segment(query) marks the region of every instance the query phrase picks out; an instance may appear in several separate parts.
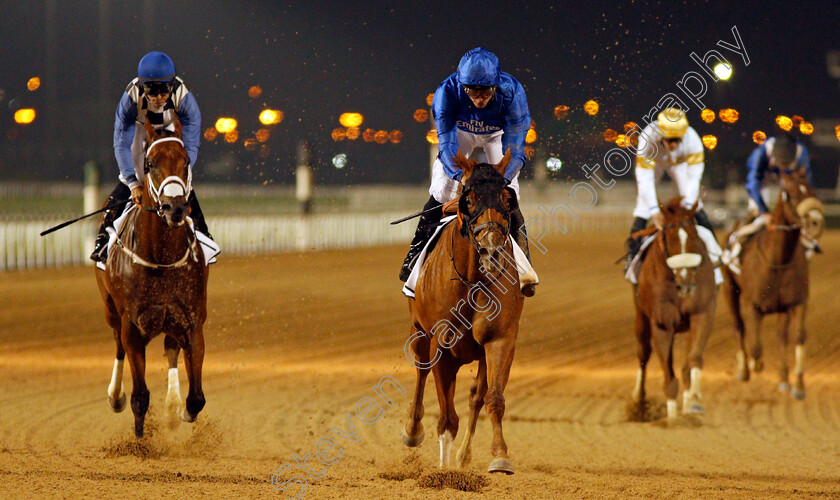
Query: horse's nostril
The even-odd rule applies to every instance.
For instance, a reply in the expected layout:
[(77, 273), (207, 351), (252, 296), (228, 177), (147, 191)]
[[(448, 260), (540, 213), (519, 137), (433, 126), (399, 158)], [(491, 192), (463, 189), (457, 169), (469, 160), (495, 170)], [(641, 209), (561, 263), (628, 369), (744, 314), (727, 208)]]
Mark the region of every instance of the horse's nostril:
[(162, 204), (161, 207), (162, 210), (167, 211), (171, 209), (171, 205), (169, 204)]

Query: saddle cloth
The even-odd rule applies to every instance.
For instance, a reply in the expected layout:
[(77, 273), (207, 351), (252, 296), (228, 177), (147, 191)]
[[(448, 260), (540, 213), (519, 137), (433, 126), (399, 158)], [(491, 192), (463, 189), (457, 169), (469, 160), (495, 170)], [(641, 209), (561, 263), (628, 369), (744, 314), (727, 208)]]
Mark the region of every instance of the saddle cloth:
[[(194, 234), (202, 248), (205, 259), (205, 265), (209, 265), (217, 262), (216, 257), (221, 253), (220, 248), (217, 243), (202, 233), (196, 230), (191, 217), (186, 217), (187, 223), (190, 229)], [(104, 260), (107, 262), (107, 258), (116, 242), (119, 234), (129, 214), (138, 208), (134, 203), (128, 203), (125, 210), (115, 221), (113, 227), (107, 227), (106, 231), (109, 235), (109, 241), (106, 247), (106, 251)], [(96, 267), (102, 270), (106, 269), (105, 262), (97, 262)]]
[[(696, 228), (707, 249), (707, 252), (714, 267), (715, 282), (717, 286), (723, 283), (723, 276), (719, 267), (722, 251), (714, 237), (713, 233), (704, 227), (697, 225)], [(625, 279), (634, 285), (638, 284), (638, 275), (645, 251), (656, 238), (658, 232), (645, 238), (640, 249), (634, 257), (625, 275)]]
[[(433, 248), (443, 228), (454, 220), (458, 216), (454, 215), (443, 218), (440, 224), (415, 261), (410, 276), (402, 288), (402, 293), (408, 297), (412, 298), (416, 297), (414, 291), (424, 262), (428, 251)], [(535, 283), (539, 282), (538, 278), (526, 256), (512, 236), (509, 236), (512, 246), (517, 270), (520, 277), (520, 283), (524, 277), (530, 282)]]

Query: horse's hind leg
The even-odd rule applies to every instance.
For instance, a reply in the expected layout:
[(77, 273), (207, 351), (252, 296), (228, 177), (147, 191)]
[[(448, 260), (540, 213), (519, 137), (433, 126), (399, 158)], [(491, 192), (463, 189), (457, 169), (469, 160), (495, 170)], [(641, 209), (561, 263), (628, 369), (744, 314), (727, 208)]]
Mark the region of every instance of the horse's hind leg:
[(515, 349), (515, 333), (509, 337), (494, 340), (485, 344), (485, 354), (487, 365), (488, 390), (485, 398), (486, 412), (490, 418), (493, 429), (493, 437), (491, 452), (494, 457), (487, 472), (503, 472), (509, 474), (515, 473), (508, 457), (507, 448), (503, 435), (502, 420), (505, 410), (504, 390), (508, 380)]
[(795, 385), (792, 391), (792, 395), (797, 399), (804, 399), (806, 395), (804, 381), (805, 344), (807, 333), (806, 335), (805, 320), (807, 303), (804, 303), (791, 308), (790, 313), (794, 328), (795, 344), (795, 371), (796, 380)]
[(780, 355), (779, 378), (779, 391), (788, 392), (792, 389), (789, 382), (789, 370), (786, 355), (789, 338), (788, 333), (791, 317), (791, 311), (787, 311), (778, 313), (777, 324), (777, 333)]
[(454, 404), (454, 397), (457, 374), (460, 364), (447, 352), (433, 368), (435, 376), (438, 400), (440, 407), (440, 417), (438, 423), (437, 432), (440, 445), (440, 460), (439, 465), (441, 468), (450, 466), (451, 448), (458, 431), (459, 421)]
[(205, 405), (205, 399), (202, 387), (202, 369), (204, 354), (204, 346), (203, 329), (202, 325), (197, 325), (191, 333), (187, 337), (187, 343), (183, 348), (185, 365), (187, 372), (189, 384), (188, 395), (186, 399), (186, 405), (181, 417), (185, 421), (191, 423), (195, 421), (199, 413)]
[(128, 319), (123, 319), (121, 331), (122, 343), (128, 356), (130, 368), (132, 373), (133, 385), (131, 399), (131, 406), (135, 419), (135, 435), (139, 438), (143, 437), (145, 416), (149, 405), (149, 392), (145, 380), (145, 342), (139, 331)]
[(484, 400), (487, 390), (487, 381), (486, 362), (483, 358), (479, 360), (478, 371), (470, 390), (468, 427), (461, 445), (456, 455), (456, 463), (459, 468), (464, 468), (471, 462), (471, 449), (472, 439), (474, 435), (478, 416), (484, 404)]
[(645, 385), (646, 379), (646, 369), (651, 353), (651, 332), (649, 319), (637, 308), (635, 327), (635, 334), (637, 341), (637, 354), (639, 365), (636, 382), (633, 392), (633, 399), (635, 403), (641, 407), (644, 403), (646, 399)]
[[(417, 374), (414, 393), (408, 412), (408, 420), (401, 430), (401, 438), (404, 444), (409, 447), (419, 446), (423, 441), (425, 436), (422, 421), (424, 414), (423, 399), (427, 377), (433, 364), (430, 360), (430, 340), (424, 332), (412, 330), (412, 334), (406, 355), (411, 363), (417, 370)], [(435, 363), (440, 358), (436, 354)]]
[(179, 384), (179, 377), (177, 364), (180, 351), (180, 347), (176, 339), (166, 334), (164, 340), (166, 354), (169, 366), (168, 373), (168, 390), (165, 402), (165, 410), (167, 422), (170, 428), (175, 428), (180, 423), (179, 412), (182, 402)]
[(684, 389), (683, 396), (683, 414), (701, 414), (705, 412), (702, 405), (701, 382), (701, 377), (703, 365), (703, 354), (709, 337), (711, 333), (714, 314), (714, 306), (709, 311), (691, 316), (691, 325), (686, 348), (686, 357), (682, 372)]
[(112, 326), (116, 347), (116, 352), (114, 365), (111, 380), (108, 387), (108, 401), (110, 406), (114, 412), (118, 413), (123, 411), (127, 405), (127, 398), (124, 390), (123, 379), (123, 375), (125, 352), (120, 333), (120, 325), (121, 321), (115, 310), (112, 303), (106, 304), (106, 319), (108, 324)]
[(735, 329), (736, 339), (738, 343), (738, 350), (736, 353), (737, 369), (736, 378), (742, 381), (748, 381), (750, 377), (750, 373), (747, 362), (745, 339), (745, 327), (741, 312), (740, 293), (740, 289), (734, 281), (730, 271), (725, 271), (727, 278), (725, 288), (726, 301), (729, 306), (733, 319)]
[(748, 362), (750, 369), (756, 373), (762, 372), (764, 364), (762, 359), (763, 349), (760, 337), (760, 326), (763, 315), (757, 308), (750, 304), (742, 302), (742, 311), (744, 311), (745, 337), (744, 341), (749, 346), (749, 354), (750, 358)]
[(675, 376), (673, 369), (673, 347), (674, 333), (652, 325), (652, 334), (654, 350), (659, 358), (663, 373), (663, 389), (666, 397), (667, 417), (671, 419), (678, 417), (676, 399), (679, 387), (679, 384)]

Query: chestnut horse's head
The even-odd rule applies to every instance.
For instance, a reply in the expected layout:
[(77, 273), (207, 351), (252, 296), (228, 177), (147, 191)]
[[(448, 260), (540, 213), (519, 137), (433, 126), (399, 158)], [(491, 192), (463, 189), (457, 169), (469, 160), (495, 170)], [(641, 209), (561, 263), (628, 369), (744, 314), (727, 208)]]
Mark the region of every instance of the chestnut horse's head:
[(181, 138), (181, 123), (176, 119), (167, 129), (157, 130), (147, 120), (145, 126), (147, 137), (147, 144), (145, 156), (146, 184), (146, 191), (154, 202), (157, 213), (162, 216), (170, 227), (178, 227), (183, 225), (190, 210), (188, 199), (191, 189), (191, 176), (190, 160)]
[(497, 264), (505, 261), (500, 258), (500, 251), (505, 245), (510, 232), (511, 211), (518, 209), (516, 195), (507, 185), (504, 174), (510, 160), (509, 149), (500, 162), (495, 165), (471, 161), (459, 153), (455, 160), (456, 165), (463, 171), (464, 187), (458, 206), (463, 221), (462, 235), (468, 237), (479, 255), (480, 262), (487, 273), (495, 273), (499, 271)]
[(808, 183), (806, 170), (802, 166), (792, 172), (780, 174), (781, 190), (787, 195), (787, 201), (795, 210), (799, 220), (799, 225), (806, 234), (815, 239), (820, 237), (824, 230), (824, 205), (816, 198), (816, 193), (812, 186)]
[(699, 236), (695, 224), (695, 215), (699, 202), (695, 202), (693, 206), (689, 209), (682, 206), (680, 197), (671, 200), (667, 205), (659, 205), (664, 219), (663, 227), (661, 233), (660, 245), (666, 259), (666, 264), (673, 274), (680, 296), (685, 297), (693, 295), (697, 288), (697, 272), (706, 254), (706, 248)]

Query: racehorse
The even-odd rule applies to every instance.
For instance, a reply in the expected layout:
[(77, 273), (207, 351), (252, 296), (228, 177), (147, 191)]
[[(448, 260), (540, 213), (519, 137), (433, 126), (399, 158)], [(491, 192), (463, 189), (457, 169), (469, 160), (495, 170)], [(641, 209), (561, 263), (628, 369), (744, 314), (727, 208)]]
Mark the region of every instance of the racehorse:
[(127, 404), (122, 385), (123, 362), (127, 353), (133, 381), (131, 406), (135, 419), (135, 436), (143, 437), (144, 422), (149, 403), (149, 392), (145, 379), (145, 347), (152, 339), (162, 333), (166, 335), (164, 343), (169, 365), (169, 391), (166, 405), (171, 423), (177, 423), (177, 413), (181, 404), (177, 367), (179, 351), (183, 349), (189, 384), (189, 391), (181, 420), (193, 422), (206, 403), (200, 382), (204, 353), (203, 325), (206, 319), (206, 291), (208, 272), (201, 247), (185, 221), (190, 209), (188, 198), (191, 188), (189, 158), (181, 140), (181, 125), (176, 119), (173, 132), (163, 131), (161, 135), (146, 121), (148, 144), (145, 154), (145, 185), (142, 199), (144, 206), (129, 213), (108, 256), (105, 270), (96, 269), (96, 278), (105, 306), (106, 320), (113, 330), (116, 343), (116, 358), (111, 381), (108, 389), (109, 403), (115, 412), (121, 412)]
[[(676, 198), (660, 208), (664, 218), (664, 225), (646, 251), (638, 275), (638, 285), (634, 287), (634, 301), (636, 310), (635, 333), (638, 343), (637, 351), (639, 366), (633, 397), (640, 409), (645, 404), (646, 396), (645, 388), (646, 368), (653, 348), (659, 358), (664, 376), (664, 391), (666, 398), (667, 418), (677, 418), (677, 398), (679, 387), (673, 368), (673, 346), (676, 333), (688, 332), (685, 361), (682, 369), (683, 387), (683, 414), (700, 414), (704, 412), (700, 387), (704, 350), (712, 329), (716, 303), (716, 289), (713, 267), (704, 244), (697, 232), (694, 217), (698, 203), (688, 209), (681, 206), (681, 198)], [(657, 233), (655, 227), (642, 232), (649, 234)]]
[(401, 431), (402, 440), (408, 447), (418, 446), (423, 440), (423, 398), (426, 378), (430, 371), (434, 371), (440, 412), (437, 429), (440, 446), (440, 467), (449, 467), (451, 449), (460, 422), (453, 402), (457, 372), (461, 366), (479, 360), (478, 370), (470, 391), (468, 429), (456, 456), (458, 467), (466, 467), (471, 459), (471, 445), (479, 413), (484, 405), (494, 430), (491, 451), (493, 458), (487, 472), (514, 473), (502, 432), (502, 420), (505, 409), (504, 393), (513, 359), (523, 301), (509, 233), (511, 212), (518, 209), (516, 193), (505, 185), (504, 172), (510, 160), (509, 150), (498, 164), (476, 163), (459, 154), (455, 161), (463, 172), (464, 190), (457, 202), (457, 221), (443, 227), (436, 248), (422, 265), (414, 297), (409, 299), (413, 338), (405, 353), (417, 369), (417, 379), (406, 425)]
[[(763, 369), (762, 346), (760, 339), (760, 324), (764, 315), (779, 313), (777, 333), (779, 338), (781, 364), (779, 371), (779, 390), (791, 392), (796, 399), (805, 399), (804, 374), (804, 346), (806, 331), (804, 324), (808, 297), (808, 264), (800, 239), (803, 228), (822, 230), (822, 204), (815, 198), (813, 189), (807, 182), (804, 173), (796, 172), (791, 175), (782, 174), (779, 198), (765, 229), (755, 235), (742, 246), (740, 275), (729, 269), (725, 269), (727, 299), (733, 315), (739, 347), (737, 354), (737, 379), (749, 381), (751, 371), (759, 372)], [(796, 341), (795, 352), (796, 385), (792, 390), (788, 380), (789, 372), (786, 356), (789, 328), (792, 322)]]

